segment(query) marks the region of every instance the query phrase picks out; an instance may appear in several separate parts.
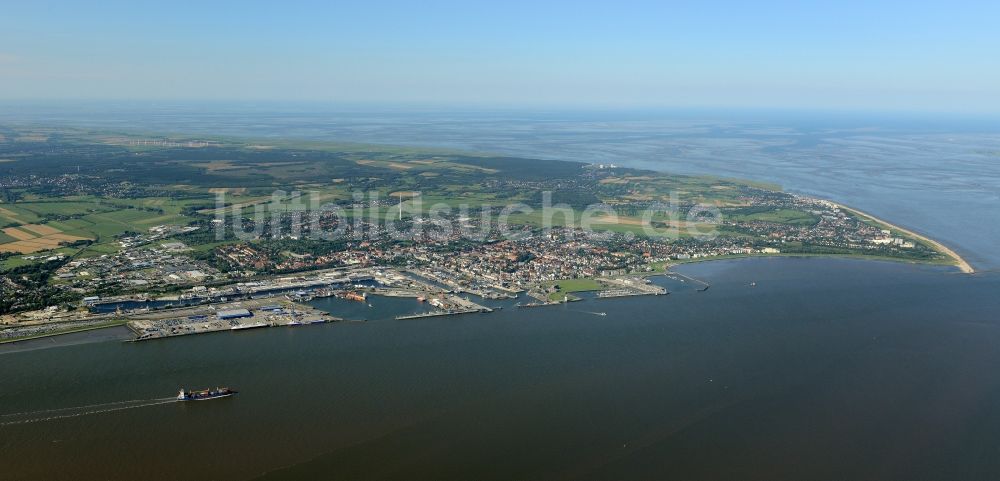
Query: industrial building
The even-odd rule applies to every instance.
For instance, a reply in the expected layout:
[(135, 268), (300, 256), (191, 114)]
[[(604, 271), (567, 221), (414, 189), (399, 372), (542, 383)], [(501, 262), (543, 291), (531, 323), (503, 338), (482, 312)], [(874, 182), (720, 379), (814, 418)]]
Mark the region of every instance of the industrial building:
[(221, 320), (226, 320), (242, 318), (251, 317), (253, 315), (249, 310), (245, 309), (233, 309), (229, 310), (219, 311), (216, 316)]

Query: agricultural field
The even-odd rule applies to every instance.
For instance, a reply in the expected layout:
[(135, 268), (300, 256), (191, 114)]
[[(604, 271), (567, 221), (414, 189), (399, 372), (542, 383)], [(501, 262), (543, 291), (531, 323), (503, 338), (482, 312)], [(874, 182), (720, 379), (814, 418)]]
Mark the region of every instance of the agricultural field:
[(80, 241), (93, 241), (94, 245), (86, 248), (105, 252), (114, 250), (108, 248), (116, 236), (126, 232), (145, 232), (151, 227), (159, 225), (183, 225), (191, 220), (182, 214), (185, 203), (163, 198), (101, 200), (94, 198), (79, 198), (69, 200), (49, 201), (34, 200), (12, 204), (7, 203), (1, 204), (4, 228), (0, 230), (0, 252), (31, 254), (56, 250), (65, 245)]
[(86, 237), (71, 235), (66, 233), (62, 230), (45, 224), (24, 224), (14, 227), (7, 227), (2, 230), (4, 243), (0, 243), (0, 252), (10, 252), (24, 254), (28, 254), (56, 249), (63, 245), (83, 240), (91, 240)]

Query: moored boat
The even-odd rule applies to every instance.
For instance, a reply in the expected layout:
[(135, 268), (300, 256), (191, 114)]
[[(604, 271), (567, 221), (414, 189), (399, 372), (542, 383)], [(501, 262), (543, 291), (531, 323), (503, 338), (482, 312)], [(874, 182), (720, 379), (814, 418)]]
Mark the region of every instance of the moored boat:
[(342, 294), (342, 297), (345, 299), (360, 302), (366, 302), (367, 298), (367, 294), (364, 292), (356, 292), (350, 291)]

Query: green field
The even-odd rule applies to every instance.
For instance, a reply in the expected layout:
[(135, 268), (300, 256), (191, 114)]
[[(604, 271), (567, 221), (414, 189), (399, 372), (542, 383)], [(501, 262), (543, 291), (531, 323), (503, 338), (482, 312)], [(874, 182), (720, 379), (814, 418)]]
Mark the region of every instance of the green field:
[(68, 202), (60, 201), (34, 202), (21, 202), (16, 204), (17, 208), (23, 211), (28, 211), (35, 215), (38, 220), (47, 215), (55, 215), (66, 216), (81, 215), (94, 212), (102, 212), (114, 210), (113, 207), (104, 206), (95, 201), (72, 201)]
[(543, 283), (541, 287), (550, 288), (557, 285), (557, 290), (548, 295), (549, 300), (556, 301), (560, 301), (569, 294), (576, 292), (581, 292), (601, 290), (604, 285), (595, 279), (587, 278), (578, 278), (576, 279), (565, 279)]
[(24, 223), (34, 223), (40, 220), (38, 215), (17, 205), (9, 203), (0, 203), (0, 221), (4, 224), (11, 223), (15, 223), (19, 224)]
[(584, 278), (579, 278), (577, 279), (564, 279), (548, 284), (551, 285), (557, 285), (560, 292), (579, 292), (599, 290), (603, 288), (602, 284), (598, 281), (594, 279)]
[(750, 221), (761, 221), (802, 226), (809, 226), (814, 225), (819, 222), (819, 218), (811, 213), (789, 209), (777, 209), (762, 212), (758, 212), (742, 215), (737, 213), (730, 215), (731, 220)]

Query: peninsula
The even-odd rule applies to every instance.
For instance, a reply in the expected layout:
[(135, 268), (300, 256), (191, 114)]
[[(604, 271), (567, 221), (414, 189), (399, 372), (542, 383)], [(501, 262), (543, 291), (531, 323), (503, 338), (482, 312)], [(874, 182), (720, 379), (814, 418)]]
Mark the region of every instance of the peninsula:
[[(269, 293), (305, 290), (304, 295), (409, 295), (435, 302), (436, 313), (482, 312), (487, 308), (448, 294), (462, 292), (489, 298), (529, 295), (534, 305), (568, 301), (574, 291), (599, 290), (608, 295), (657, 294), (639, 279), (681, 262), (768, 255), (844, 256), (952, 265), (969, 274), (974, 269), (955, 252), (936, 241), (835, 202), (782, 192), (779, 186), (712, 177), (682, 176), (605, 164), (519, 158), (427, 149), (333, 143), (173, 137), (5, 126), (0, 131), (0, 283), (0, 341), (150, 320), (125, 311), (153, 300), (166, 307), (225, 304)], [(296, 314), (269, 315), (275, 325), (296, 322)], [(380, 280), (354, 293), (351, 278)], [(163, 335), (162, 325), (145, 323), (143, 332)], [(100, 311), (100, 305), (115, 305), (117, 312)], [(213, 323), (212, 330), (242, 325)], [(173, 322), (173, 316), (157, 314), (156, 319)], [(298, 305), (286, 312), (310, 312)]]

